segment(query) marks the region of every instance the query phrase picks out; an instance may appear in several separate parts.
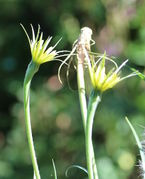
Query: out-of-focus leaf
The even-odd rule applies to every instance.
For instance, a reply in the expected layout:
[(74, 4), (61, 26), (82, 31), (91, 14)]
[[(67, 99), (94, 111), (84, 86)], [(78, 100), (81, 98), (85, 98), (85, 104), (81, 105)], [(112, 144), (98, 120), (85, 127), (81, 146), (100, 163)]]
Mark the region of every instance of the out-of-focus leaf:
[(134, 68), (131, 68), (131, 70), (137, 74), (137, 77), (138, 75), (141, 79), (145, 80), (145, 75)]

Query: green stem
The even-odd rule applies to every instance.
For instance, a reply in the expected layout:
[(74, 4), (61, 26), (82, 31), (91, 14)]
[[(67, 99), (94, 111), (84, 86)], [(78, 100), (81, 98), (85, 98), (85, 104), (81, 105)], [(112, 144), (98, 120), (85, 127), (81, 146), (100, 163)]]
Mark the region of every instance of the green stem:
[(87, 105), (86, 98), (85, 89), (84, 74), (84, 68), (82, 63), (78, 60), (77, 69), (77, 78), (78, 86), (79, 98), (81, 110), (81, 113), (83, 121), (84, 131), (86, 127), (87, 113)]
[[(79, 60), (78, 58), (77, 71), (77, 76), (78, 88), (79, 96), (81, 111), (81, 115), (82, 115), (84, 130), (86, 134), (86, 130), (87, 116), (87, 106), (86, 97), (85, 88), (84, 73), (84, 69), (83, 65)], [(91, 139), (91, 151), (93, 158), (93, 171), (95, 178), (96, 179), (98, 178), (98, 174), (97, 169), (95, 158), (93, 146), (92, 141)]]
[(98, 174), (97, 169), (94, 170), (94, 166), (96, 168), (96, 163), (95, 161), (93, 148), (92, 137), (93, 123), (96, 110), (98, 105), (101, 100), (101, 96), (97, 92), (93, 91), (90, 97), (88, 109), (87, 121), (86, 128), (85, 138), (86, 140), (86, 151), (87, 163), (89, 179), (98, 179)]
[(35, 73), (38, 71), (39, 67), (38, 65), (32, 62), (28, 65), (28, 66), (25, 76), (23, 89), (24, 91), (24, 105), (25, 119), (26, 127), (26, 131), (29, 147), (31, 158), (32, 162), (35, 175), (36, 179), (40, 179), (41, 178), (39, 172), (38, 163), (37, 165), (37, 160), (35, 152), (33, 139), (31, 126), (30, 111), (30, 89), (31, 81)]
[[(84, 61), (85, 63), (87, 57), (88, 61), (88, 64), (90, 60), (88, 56), (88, 51), (90, 50), (90, 46), (92, 31), (90, 28), (82, 28), (81, 31), (80, 35), (78, 39), (76, 48), (77, 50), (77, 76), (78, 88), (80, 104), (82, 117), (84, 129), (85, 135), (85, 140), (86, 138), (87, 120), (87, 114), (88, 114), (86, 98), (85, 84), (84, 75)], [(90, 147), (93, 160), (92, 161), (93, 164), (92, 165), (93, 175), (96, 176), (97, 176), (95, 179), (98, 179), (98, 177), (97, 169), (95, 159), (94, 151), (92, 141), (91, 139), (90, 143)], [(88, 162), (88, 157), (87, 160)], [(85, 141), (86, 143), (86, 140)]]

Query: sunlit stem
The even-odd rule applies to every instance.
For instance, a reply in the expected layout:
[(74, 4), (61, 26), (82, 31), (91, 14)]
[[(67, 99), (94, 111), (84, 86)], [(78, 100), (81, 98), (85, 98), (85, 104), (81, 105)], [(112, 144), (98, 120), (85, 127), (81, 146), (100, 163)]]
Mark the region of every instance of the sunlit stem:
[[(91, 155), (92, 153), (92, 166), (91, 164), (92, 168), (94, 177), (94, 179), (98, 179), (98, 175), (96, 162), (95, 157), (93, 145), (93, 143), (91, 139), (90, 146), (90, 150), (89, 148)], [(85, 48), (83, 48), (85, 56), (87, 60), (88, 66), (88, 68), (91, 68), (91, 65), (89, 56)], [(85, 124), (88, 125), (88, 124), (89, 123)], [(87, 125), (86, 128), (88, 127)]]
[(30, 89), (31, 81), (34, 75), (38, 70), (39, 69), (39, 65), (36, 64), (32, 61), (28, 66), (25, 76), (23, 89), (24, 91), (24, 107), (25, 117), (26, 131), (28, 142), (30, 153), (31, 158), (34, 171), (34, 178), (39, 179), (41, 178), (39, 172), (38, 163), (37, 165), (37, 160), (35, 152), (33, 139), (31, 126), (30, 111)]
[(91, 96), (90, 94), (88, 109), (87, 120), (85, 136), (86, 144), (86, 150), (87, 164), (89, 179), (99, 179), (97, 171), (95, 159), (94, 155), (93, 146), (92, 138), (93, 128), (93, 123), (95, 115), (96, 110), (100, 101), (101, 101), (101, 94), (99, 92), (93, 91), (92, 90)]
[(81, 110), (81, 113), (83, 121), (84, 131), (86, 127), (87, 111), (87, 104), (86, 99), (85, 88), (84, 73), (84, 68), (82, 63), (78, 60), (77, 69), (77, 78), (78, 86), (79, 98)]
[[(86, 99), (85, 88), (84, 73), (83, 65), (80, 63), (78, 63), (77, 68), (77, 76), (78, 86), (79, 96), (81, 111), (81, 113), (83, 121), (84, 131), (86, 132), (87, 115), (87, 104)], [(90, 150), (93, 157), (92, 164), (94, 176), (94, 179), (98, 179), (98, 174), (96, 164), (94, 152), (92, 141), (91, 139), (91, 145), (90, 143), (91, 147), (90, 145), (91, 150), (89, 149)]]
[[(88, 51), (90, 48), (91, 34), (92, 36), (91, 29), (88, 30), (88, 28), (83, 28), (82, 30), (81, 28), (81, 33), (79, 39), (78, 38), (77, 49), (77, 77), (78, 85), (79, 97), (81, 109), (82, 119), (83, 119), (83, 123), (85, 135), (86, 138), (87, 119), (87, 110), (86, 93), (85, 87), (84, 72), (84, 62), (86, 59), (89, 67), (90, 69), (90, 60), (88, 55)], [(85, 148), (89, 150), (91, 150), (86, 152), (86, 153), (91, 152), (91, 155), (93, 158), (94, 159), (90, 161), (93, 163), (89, 165), (92, 166), (91, 172), (93, 169), (93, 178), (90, 179), (98, 179), (98, 174), (95, 159), (94, 151), (92, 141), (91, 139), (89, 148)], [(87, 156), (87, 160), (88, 162), (88, 158)]]
[(53, 167), (54, 173), (54, 179), (57, 179), (57, 173), (55, 164), (53, 158), (52, 160)]

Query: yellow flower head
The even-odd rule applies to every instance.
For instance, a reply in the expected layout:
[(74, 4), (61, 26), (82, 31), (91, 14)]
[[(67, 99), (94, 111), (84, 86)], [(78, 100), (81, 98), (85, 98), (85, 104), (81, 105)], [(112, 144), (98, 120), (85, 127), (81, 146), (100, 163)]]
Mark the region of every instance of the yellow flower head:
[[(103, 92), (109, 89), (114, 87), (116, 84), (125, 79), (136, 75), (136, 73), (134, 72), (122, 78), (120, 76), (120, 71), (122, 68), (128, 61), (128, 60), (125, 61), (118, 67), (116, 63), (111, 59), (107, 57), (105, 53), (103, 54), (105, 55), (100, 56), (99, 60), (96, 62), (95, 63), (93, 59), (91, 59), (91, 64), (89, 61), (89, 71), (92, 84), (94, 89), (96, 89), (102, 92)], [(115, 68), (113, 68), (106, 74), (105, 60), (108, 60), (114, 64)]]
[(46, 41), (43, 40), (43, 35), (42, 31), (40, 34), (40, 27), (38, 24), (38, 30), (36, 35), (35, 37), (35, 33), (32, 25), (31, 24), (32, 34), (32, 40), (30, 40), (30, 39), (27, 32), (22, 24), (21, 25), (28, 39), (31, 51), (32, 57), (33, 62), (34, 62), (39, 65), (46, 62), (50, 61), (56, 58), (56, 56), (58, 53), (54, 49), (58, 43), (59, 41), (52, 47), (53, 46), (49, 47), (48, 46), (48, 45), (50, 42), (52, 38), (53, 37), (48, 37)]

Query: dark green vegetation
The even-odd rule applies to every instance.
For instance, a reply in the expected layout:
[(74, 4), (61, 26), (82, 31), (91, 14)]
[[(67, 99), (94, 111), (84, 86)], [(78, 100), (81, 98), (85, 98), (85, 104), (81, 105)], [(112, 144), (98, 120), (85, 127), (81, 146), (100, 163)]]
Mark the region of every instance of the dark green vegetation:
[[(122, 61), (129, 58), (129, 65), (143, 72), (145, 64), (145, 1), (141, 0), (136, 1), (94, 0), (38, 0), (0, 0), (0, 82), (1, 80), (0, 90), (0, 179), (31, 179), (33, 174), (32, 169), (25, 132), (23, 105), (23, 94), (22, 90), (24, 74), (31, 57), (27, 39), (22, 29), (19, 24), (22, 23), (30, 33), (30, 23), (32, 23), (36, 29), (38, 24), (40, 24), (45, 37), (48, 35), (53, 36), (52, 46), (59, 38), (64, 37), (57, 47), (58, 50), (62, 49), (71, 50), (72, 44), (78, 36), (81, 27), (88, 26), (94, 31), (93, 39), (97, 42), (94, 46), (95, 51), (102, 53), (106, 50), (107, 54), (112, 55), (117, 57), (117, 63), (121, 64)], [(78, 97), (74, 72), (70, 72), (70, 84), (73, 90), (69, 89), (65, 76), (66, 68), (63, 69), (62, 76), (64, 83), (62, 87), (57, 79), (57, 70), (59, 66), (60, 62), (51, 62), (41, 66), (32, 83), (31, 102), (31, 111), (34, 140), (42, 179), (54, 179), (53, 172), (52, 158), (54, 159), (59, 179), (64, 179), (66, 169), (71, 165), (76, 164), (85, 167), (85, 158), (83, 128), (81, 118)], [(96, 156), (99, 167), (100, 179), (119, 179), (136, 179), (140, 174), (137, 166), (139, 158), (139, 152), (129, 127), (125, 121), (124, 117), (128, 116), (141, 138), (145, 124), (145, 81), (135, 77), (118, 84), (114, 89), (107, 92), (103, 95), (103, 99), (96, 114), (93, 139)], [(68, 174), (69, 179), (79, 179), (87, 178), (86, 174), (78, 169), (71, 169)], [(126, 72), (130, 69), (126, 68)]]

